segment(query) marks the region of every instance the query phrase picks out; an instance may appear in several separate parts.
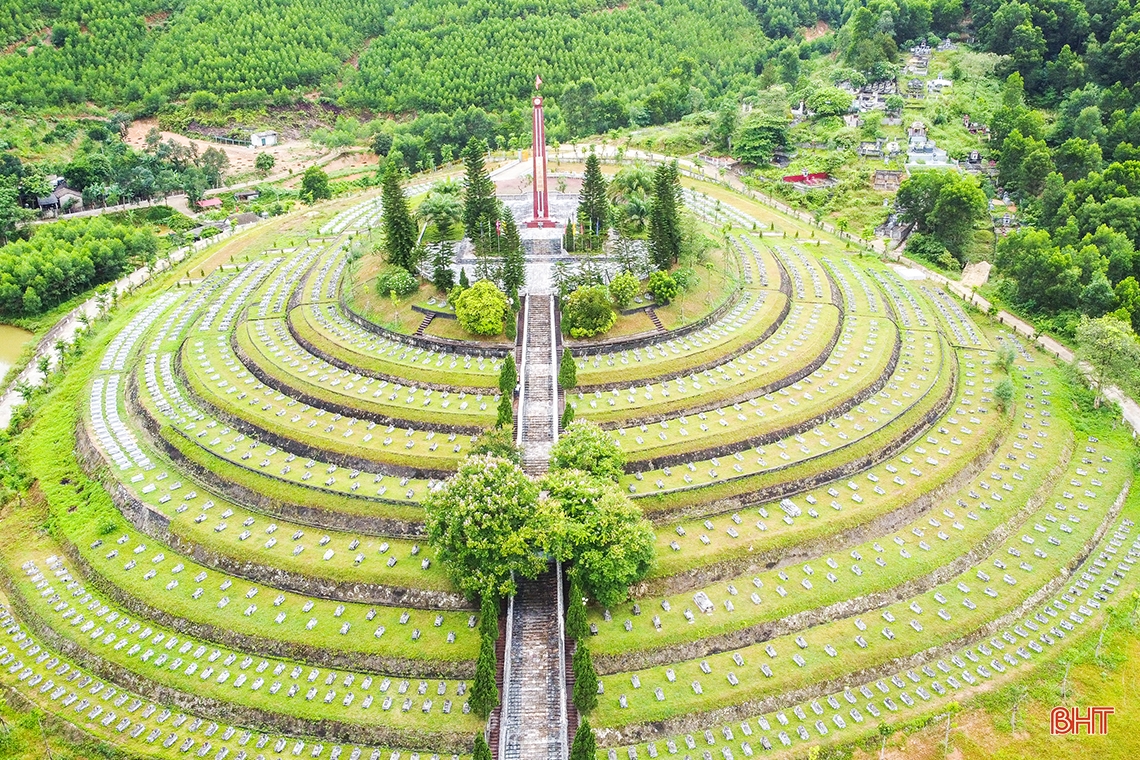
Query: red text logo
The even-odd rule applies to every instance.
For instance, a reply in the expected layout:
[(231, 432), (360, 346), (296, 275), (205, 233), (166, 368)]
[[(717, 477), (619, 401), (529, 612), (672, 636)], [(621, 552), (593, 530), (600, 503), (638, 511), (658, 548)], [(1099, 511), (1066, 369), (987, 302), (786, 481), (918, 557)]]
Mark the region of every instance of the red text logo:
[(1052, 735), (1080, 735), (1082, 727), (1088, 735), (1107, 735), (1108, 721), (1108, 716), (1114, 714), (1114, 707), (1089, 707), (1084, 709), (1078, 708), (1054, 707), (1050, 715), (1050, 731)]

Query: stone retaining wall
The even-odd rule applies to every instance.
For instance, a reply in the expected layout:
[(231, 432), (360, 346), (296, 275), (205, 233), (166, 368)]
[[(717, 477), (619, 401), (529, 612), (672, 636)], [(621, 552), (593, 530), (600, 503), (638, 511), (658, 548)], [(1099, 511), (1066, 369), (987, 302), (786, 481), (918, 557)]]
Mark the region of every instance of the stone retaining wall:
[(601, 748), (660, 740), (670, 735), (697, 732), (706, 727), (750, 719), (755, 716), (782, 709), (847, 688), (850, 684), (870, 682), (951, 654), (990, 636), (1000, 629), (1011, 624), (1064, 587), (1073, 573), (1090, 555), (1119, 514), (1130, 487), (1130, 482), (1123, 487), (1106, 516), (1075, 558), (1069, 561), (1059, 573), (1015, 608), (966, 635), (948, 643), (932, 647), (920, 652), (846, 674), (840, 678), (822, 682), (788, 692), (699, 713), (692, 713), (651, 723), (634, 724), (617, 729), (594, 729)]

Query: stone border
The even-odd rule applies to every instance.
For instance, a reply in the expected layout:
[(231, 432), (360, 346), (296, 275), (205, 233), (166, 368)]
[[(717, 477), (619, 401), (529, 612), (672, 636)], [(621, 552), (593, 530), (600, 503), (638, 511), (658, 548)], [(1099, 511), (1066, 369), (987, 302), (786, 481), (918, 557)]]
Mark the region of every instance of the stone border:
[(91, 439), (85, 425), (81, 422), (76, 429), (77, 451), (81, 465), (90, 478), (102, 481), (115, 506), (136, 529), (198, 563), (215, 570), (271, 587), (328, 600), (432, 610), (469, 610), (474, 609), (466, 599), (455, 593), (380, 584), (320, 578), (256, 562), (242, 561), (194, 542), (171, 530), (170, 520), (165, 514), (141, 501), (124, 486), (110, 476), (100, 451)]
[(971, 632), (952, 641), (906, 656), (787, 692), (701, 712), (696, 712), (649, 723), (631, 724), (620, 729), (595, 729), (600, 749), (659, 740), (675, 734), (697, 731), (699, 726), (709, 726), (749, 719), (755, 716), (790, 707), (808, 700), (839, 691), (854, 683), (867, 683), (950, 654), (983, 639), (1016, 620), (1062, 588), (1074, 571), (1088, 559), (1120, 512), (1131, 485), (1130, 480), (1125, 483), (1108, 512), (1076, 556), (1066, 563), (1056, 575), (1019, 605)]
[[(295, 326), (293, 316), (295, 309), (287, 312), (283, 317), (283, 321), (292, 338), (304, 349), (314, 356), (340, 369), (350, 371), (364, 376), (399, 384), (405, 384), (409, 383), (409, 378), (390, 374), (356, 366), (319, 348), (310, 340), (302, 336)], [(416, 380), (416, 386), (440, 391), (478, 393), (496, 386), (460, 386)], [(309, 307), (316, 308), (318, 304), (301, 304), (297, 308)]]
[(453, 752), (466, 752), (470, 736), (456, 731), (438, 732), (402, 729), (384, 725), (365, 725), (325, 719), (311, 720), (260, 708), (241, 705), (188, 693), (164, 684), (101, 657), (72, 640), (61, 635), (35, 612), (6, 573), (0, 573), (0, 579), (18, 616), (45, 644), (100, 678), (159, 703), (173, 705), (184, 711), (219, 721), (292, 735), (307, 736), (345, 743), (361, 743), (406, 747), (426, 746)]
[[(1074, 450), (1070, 440), (1061, 458), (1027, 502), (965, 553), (919, 577), (913, 578), (887, 589), (841, 600), (825, 606), (800, 611), (778, 619), (758, 623), (744, 628), (691, 641), (668, 645), (657, 649), (595, 657), (599, 674), (611, 674), (667, 664), (729, 651), (807, 629), (820, 623), (865, 613), (925, 592), (972, 567), (979, 559), (987, 556), (1033, 513), (1039, 509), (1067, 467)], [(925, 495), (903, 509), (894, 511), (877, 520), (880, 525), (868, 524), (836, 536), (845, 542), (834, 550), (846, 549), (854, 545), (850, 534), (858, 532), (869, 538), (878, 529), (891, 530), (923, 515), (933, 508), (942, 493)], [(821, 558), (830, 548), (826, 539), (794, 546), (813, 556), (798, 556), (794, 563), (789, 556), (764, 566), (766, 570)], [(763, 557), (752, 565), (764, 563)], [(944, 487), (940, 491), (955, 490)]]
[[(848, 478), (854, 473), (873, 467), (898, 453), (915, 440), (950, 407), (955, 396), (957, 372), (956, 361), (953, 366), (952, 381), (944, 394), (931, 409), (893, 441), (877, 451), (872, 452), (852, 461), (802, 480), (779, 483), (734, 496), (729, 496), (702, 504), (677, 507), (648, 512), (647, 517), (656, 524), (679, 518), (698, 518), (721, 514), (805, 492), (824, 484)], [(810, 462), (817, 457), (775, 468), (769, 472), (778, 472)], [(692, 491), (706, 487), (702, 485), (676, 489), (672, 493)], [(830, 452), (820, 453), (819, 457), (834, 453), (840, 449)], [(720, 482), (732, 482), (728, 479)]]

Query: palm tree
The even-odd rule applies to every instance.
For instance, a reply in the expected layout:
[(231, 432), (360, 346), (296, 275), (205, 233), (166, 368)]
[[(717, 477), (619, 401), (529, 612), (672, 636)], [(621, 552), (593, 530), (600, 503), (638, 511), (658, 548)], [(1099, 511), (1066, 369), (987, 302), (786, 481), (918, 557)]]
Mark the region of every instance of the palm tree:
[(640, 232), (644, 230), (650, 215), (650, 201), (646, 196), (640, 193), (634, 193), (628, 197), (627, 201), (619, 208), (627, 230), (633, 232)]
[(450, 237), (452, 227), (461, 220), (463, 213), (463, 204), (457, 194), (443, 193), (433, 191), (419, 206), (416, 213), (419, 218), (435, 225), (441, 239), (446, 239)]

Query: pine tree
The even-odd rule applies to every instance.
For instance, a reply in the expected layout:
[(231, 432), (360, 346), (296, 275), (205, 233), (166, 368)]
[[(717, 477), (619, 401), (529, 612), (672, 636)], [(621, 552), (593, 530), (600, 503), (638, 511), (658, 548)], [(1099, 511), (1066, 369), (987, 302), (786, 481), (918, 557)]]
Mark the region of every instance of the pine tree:
[(608, 227), (609, 210), (606, 183), (601, 171), (600, 162), (596, 154), (592, 153), (586, 159), (583, 183), (579, 198), (578, 216), (580, 221), (588, 230), (591, 238), (603, 235)]
[(458, 283), (461, 288), (467, 289), (470, 285), (466, 271), (465, 267), (462, 267), (460, 273)]
[(569, 756), (569, 760), (595, 760), (597, 750), (595, 737), (593, 735), (591, 726), (586, 718), (583, 717), (576, 731)]
[(575, 244), (574, 223), (572, 220), (567, 222), (566, 231), (564, 237), (564, 247), (567, 252), (571, 253), (575, 252)]
[(382, 192), (383, 224), (385, 234), (388, 262), (414, 273), (416, 264), (416, 255), (417, 227), (409, 212), (407, 202), (400, 184), (399, 172), (394, 166), (390, 166), (384, 176)]
[(473, 136), (469, 141), (463, 153), (466, 175), (464, 182), (465, 193), (463, 219), (467, 237), (477, 244), (488, 237), (497, 215), (496, 210), (497, 203), (494, 193), (494, 185), (487, 172), (485, 165), (486, 143)]
[(438, 290), (445, 293), (455, 285), (455, 278), (452, 266), (454, 251), (452, 243), (444, 242), (437, 249), (432, 259), (433, 271), (432, 282)]
[(518, 380), (517, 370), (514, 358), (513, 352), (507, 354), (500, 371), (499, 380), (499, 387), (502, 394), (512, 394)]
[(561, 418), (560, 425), (562, 430), (566, 430), (574, 418), (575, 414), (574, 407), (567, 403)]
[(504, 291), (511, 299), (513, 303), (518, 303), (518, 293), (525, 283), (525, 258), (521, 239), (517, 227), (511, 214), (508, 212), (503, 214), (502, 222), (504, 233), (500, 241), (502, 262), (502, 276)]
[(569, 348), (565, 348), (561, 357), (558, 378), (559, 387), (564, 390), (568, 390), (573, 388), (577, 385), (576, 372), (576, 366), (571, 352)]
[[(584, 594), (576, 577), (572, 576), (571, 580), (566, 618), (566, 636), (576, 640), (585, 638), (588, 629), (585, 612)], [(573, 407), (568, 404), (566, 408), (570, 413), (571, 420), (573, 416)], [(568, 424), (564, 415), (564, 427)]]
[(507, 394), (502, 394), (498, 408), (497, 418), (495, 426), (500, 428), (512, 424), (513, 420), (513, 411), (512, 394)]
[(482, 718), (486, 718), (499, 703), (499, 695), (496, 683), (497, 669), (495, 650), (495, 641), (482, 638), (475, 676), (469, 700), (472, 710)]
[(490, 748), (486, 740), (481, 733), (476, 736), (472, 757), (472, 760), (493, 760)]
[(679, 212), (679, 176), (676, 162), (659, 166), (654, 173), (654, 192), (650, 220), (650, 245), (654, 264), (660, 270), (664, 271), (679, 258), (681, 243)]
[(583, 639), (578, 639), (575, 651), (572, 660), (572, 666), (575, 678), (575, 682), (573, 690), (573, 701), (580, 713), (584, 714), (593, 710), (597, 705), (597, 699), (598, 677), (588, 648)]
[(484, 594), (481, 599), (479, 627), (480, 634), (483, 639), (497, 640), (499, 635), (498, 624), (498, 619), (499, 607), (495, 599), (489, 594)]

